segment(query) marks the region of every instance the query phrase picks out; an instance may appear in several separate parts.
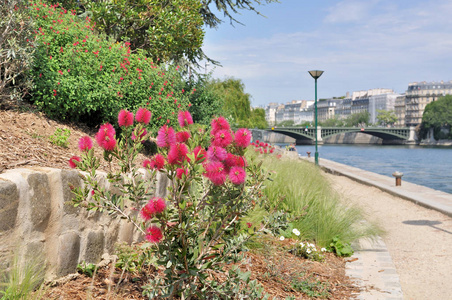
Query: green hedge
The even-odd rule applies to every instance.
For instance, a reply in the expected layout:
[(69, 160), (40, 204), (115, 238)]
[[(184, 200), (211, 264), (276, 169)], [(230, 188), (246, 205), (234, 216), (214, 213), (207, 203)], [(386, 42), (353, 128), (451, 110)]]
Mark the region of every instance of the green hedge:
[(159, 127), (169, 120), (173, 123), (177, 122), (177, 111), (188, 107), (188, 95), (183, 89), (185, 83), (177, 67), (156, 65), (140, 51), (132, 53), (128, 44), (118, 43), (104, 35), (96, 33), (89, 19), (80, 20), (75, 14), (55, 5), (51, 6), (44, 3), (32, 3), (29, 11), (37, 25), (35, 32), (38, 46), (36, 50), (35, 65), (32, 73), (34, 78), (33, 102), (50, 117), (75, 122), (83, 122), (89, 125), (96, 125), (102, 122), (110, 122), (114, 124), (120, 109), (125, 108), (133, 111), (143, 105), (153, 112), (152, 125), (153, 129)]

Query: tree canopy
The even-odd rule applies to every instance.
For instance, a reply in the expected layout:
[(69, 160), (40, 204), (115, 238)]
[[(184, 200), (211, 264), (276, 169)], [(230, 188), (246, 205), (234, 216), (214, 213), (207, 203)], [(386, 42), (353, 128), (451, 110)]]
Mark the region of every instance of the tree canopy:
[(379, 124), (382, 125), (390, 125), (394, 124), (397, 120), (394, 110), (388, 110), (390, 111), (384, 110), (377, 110), (377, 119)]
[[(426, 105), (423, 115), (421, 127), (424, 129), (422, 134), (424, 135), (427, 130), (431, 128), (435, 129), (434, 130), (435, 136), (436, 139), (443, 138), (451, 138), (450, 129), (452, 122), (452, 95), (447, 95), (440, 98), (436, 101), (430, 103)], [(449, 129), (449, 134), (446, 134), (440, 130), (443, 129)]]

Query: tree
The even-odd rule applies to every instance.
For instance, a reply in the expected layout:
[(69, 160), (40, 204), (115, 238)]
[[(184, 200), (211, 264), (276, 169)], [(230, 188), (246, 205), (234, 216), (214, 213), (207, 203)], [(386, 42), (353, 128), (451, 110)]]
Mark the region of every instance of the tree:
[[(435, 137), (436, 139), (443, 138), (450, 138), (450, 127), (452, 123), (452, 95), (447, 95), (440, 98), (436, 101), (427, 104), (424, 111), (421, 125), (422, 129), (422, 135), (424, 135), (430, 128), (434, 128)], [(448, 137), (445, 133), (441, 133), (441, 129), (449, 129), (449, 133)]]
[(268, 124), (265, 118), (265, 110), (262, 108), (255, 108), (251, 110), (251, 126), (249, 127), (254, 127), (256, 128), (263, 129), (268, 127)]
[(34, 40), (32, 36), (32, 20), (28, 18), (25, 7), (20, 0), (5, 0), (0, 7), (0, 102), (15, 101), (20, 100), (31, 88), (31, 80), (26, 74), (32, 64)]
[(380, 125), (393, 125), (397, 120), (394, 110), (388, 110), (390, 111), (382, 110), (377, 110), (377, 119)]
[(364, 124), (368, 124), (369, 122), (370, 116), (369, 112), (365, 111), (362, 112), (353, 114), (352, 114), (348, 117), (345, 120), (345, 126), (348, 127), (362, 126)]
[(187, 85), (186, 92), (190, 92), (189, 101), (191, 105), (190, 109), (194, 122), (200, 124), (206, 125), (210, 124), (211, 119), (215, 116), (221, 114), (223, 102), (223, 95), (219, 93), (219, 91), (215, 89), (214, 81), (208, 77), (203, 77), (199, 76)]

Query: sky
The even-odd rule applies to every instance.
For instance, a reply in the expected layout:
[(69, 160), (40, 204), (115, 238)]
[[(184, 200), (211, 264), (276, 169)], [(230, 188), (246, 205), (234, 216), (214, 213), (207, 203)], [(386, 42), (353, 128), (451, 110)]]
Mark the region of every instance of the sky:
[(314, 79), (309, 75), (308, 70), (324, 70), (323, 74), (318, 80), (318, 98), (326, 98), (343, 96), (348, 92), (380, 88), (388, 88), (404, 94), (410, 82), (452, 80), (452, 0), (280, 0), (280, 3), (272, 3), (257, 8), (265, 17), (249, 11), (242, 11), (235, 17), (245, 25), (237, 24), (232, 27), (227, 19), (216, 29), (207, 29), (203, 49), (209, 57), (219, 61), (223, 67), (207, 66), (207, 72), (211, 72), (214, 78), (224, 79), (230, 77), (241, 79), (245, 86), (245, 92), (251, 95), (252, 106), (264, 106), (271, 102), (284, 103), (294, 100), (314, 100)]

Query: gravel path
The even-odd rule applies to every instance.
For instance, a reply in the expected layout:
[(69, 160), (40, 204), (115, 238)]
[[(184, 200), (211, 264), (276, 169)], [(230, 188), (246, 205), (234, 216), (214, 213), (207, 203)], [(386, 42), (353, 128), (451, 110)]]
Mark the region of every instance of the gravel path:
[(395, 197), (376, 188), (364, 185), (342, 176), (325, 174), (331, 181), (335, 189), (355, 204), (363, 208), (369, 220), (375, 220), (386, 233), (382, 237), (389, 251), (400, 278), (404, 299), (410, 300), (415, 299), (420, 299), (448, 300), (452, 299), (452, 218), (438, 212), (422, 207), (403, 199)]

